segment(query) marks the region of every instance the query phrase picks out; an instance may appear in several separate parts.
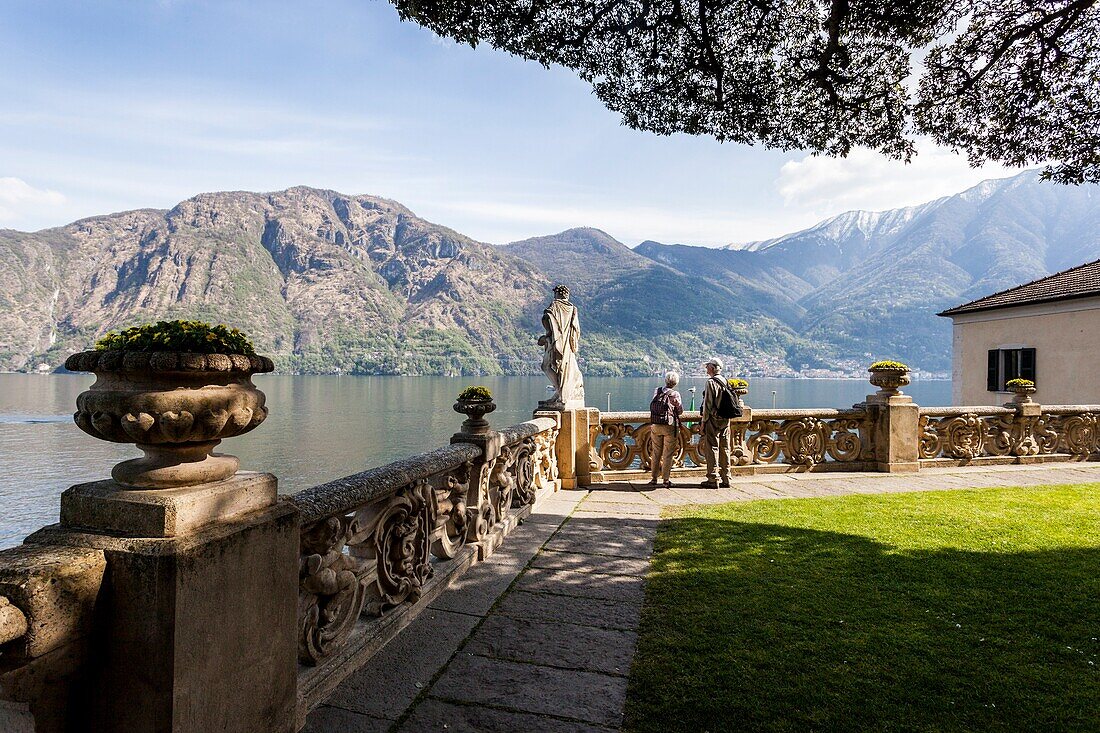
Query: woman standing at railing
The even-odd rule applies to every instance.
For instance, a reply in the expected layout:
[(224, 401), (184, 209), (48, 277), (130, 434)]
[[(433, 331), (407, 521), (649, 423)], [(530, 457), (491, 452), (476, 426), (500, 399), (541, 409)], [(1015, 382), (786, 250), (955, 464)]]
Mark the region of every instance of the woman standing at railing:
[(658, 476), (661, 474), (665, 488), (671, 487), (670, 476), (674, 455), (677, 447), (681, 416), (683, 412), (682, 400), (679, 392), (674, 389), (679, 383), (679, 374), (671, 370), (665, 376), (665, 386), (656, 388), (650, 406), (650, 437), (652, 478), (648, 485), (654, 486), (658, 484)]

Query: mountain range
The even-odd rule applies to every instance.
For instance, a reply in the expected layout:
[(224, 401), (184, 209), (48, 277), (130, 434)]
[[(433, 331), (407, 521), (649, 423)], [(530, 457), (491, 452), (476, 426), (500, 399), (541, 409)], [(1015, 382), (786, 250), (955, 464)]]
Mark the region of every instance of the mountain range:
[(0, 231), (0, 370), (49, 370), (68, 353), (88, 347), (106, 331), (156, 319), (197, 318), (239, 326), (285, 371), (311, 373), (428, 374), (538, 373), (540, 317), (555, 281), (568, 284), (581, 311), (583, 368), (590, 374), (650, 374), (672, 366), (694, 368), (705, 355), (717, 353), (744, 375), (786, 375), (813, 369), (855, 373), (872, 358), (897, 358), (923, 370), (944, 371), (950, 365), (950, 324), (934, 315), (939, 310), (1100, 257), (1100, 186), (1065, 187), (1039, 181), (1032, 171), (913, 207), (877, 212), (849, 212), (777, 239), (711, 248), (646, 241), (631, 249), (598, 229), (580, 228), (500, 246), (485, 244), (418, 217), (406, 207), (388, 199), (301, 187), (273, 193), (227, 192), (200, 194), (167, 210), (145, 209), (83, 219), (67, 226), (33, 232)]

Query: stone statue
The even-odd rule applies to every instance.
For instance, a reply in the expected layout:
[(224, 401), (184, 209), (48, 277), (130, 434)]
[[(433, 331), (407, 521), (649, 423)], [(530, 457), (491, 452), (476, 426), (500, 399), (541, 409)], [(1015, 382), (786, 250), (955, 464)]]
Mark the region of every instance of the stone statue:
[(537, 342), (545, 351), (542, 368), (555, 390), (553, 397), (539, 403), (540, 409), (561, 410), (584, 407), (584, 395), (583, 378), (577, 360), (577, 351), (580, 333), (577, 307), (569, 302), (569, 289), (564, 285), (557, 285), (554, 289), (554, 300), (544, 311), (542, 322), (546, 332)]

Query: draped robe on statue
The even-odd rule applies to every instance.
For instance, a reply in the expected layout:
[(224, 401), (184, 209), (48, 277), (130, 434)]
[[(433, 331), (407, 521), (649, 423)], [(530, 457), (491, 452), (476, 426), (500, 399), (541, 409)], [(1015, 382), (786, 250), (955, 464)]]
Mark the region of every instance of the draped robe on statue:
[(577, 308), (564, 299), (555, 299), (544, 311), (542, 323), (547, 332), (540, 340), (545, 349), (542, 369), (556, 390), (554, 397), (540, 404), (570, 409), (584, 406), (583, 379), (576, 356), (580, 332)]

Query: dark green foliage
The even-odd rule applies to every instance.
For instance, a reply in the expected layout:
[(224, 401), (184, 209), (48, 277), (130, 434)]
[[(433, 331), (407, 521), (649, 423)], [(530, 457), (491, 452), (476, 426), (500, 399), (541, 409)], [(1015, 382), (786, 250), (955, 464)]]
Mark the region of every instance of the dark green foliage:
[(1100, 604), (1099, 484), (1073, 486), (943, 491), (820, 499), (747, 502), (708, 507), (686, 507), (661, 526), (647, 586), (637, 653), (631, 669), (625, 731), (660, 733), (710, 731), (1100, 731)]
[(492, 395), (490, 390), (484, 386), (468, 386), (459, 393), (457, 399), (461, 401), (488, 401), (492, 400)]
[(205, 322), (190, 320), (165, 321), (128, 328), (120, 332), (109, 332), (95, 343), (95, 350), (116, 350), (142, 352), (165, 351), (254, 355), (255, 351), (253, 345), (241, 331), (223, 324), (213, 325)]
[[(482, 42), (548, 66), (556, 63), (575, 71), (628, 126), (665, 135), (677, 133), (713, 135), (717, 140), (847, 155), (854, 146), (873, 148), (891, 157), (908, 160), (914, 151), (913, 134), (923, 134), (964, 153), (976, 165), (993, 160), (1017, 166), (1054, 161), (1045, 174), (1062, 182), (1100, 181), (1100, 11), (1095, 0), (1016, 0), (980, 3), (957, 0), (803, 0), (781, 3), (738, 0), (627, 2), (620, 0), (561, 0), (517, 3), (504, 0), (391, 0), (404, 17), (470, 46)], [(907, 81), (923, 57), (916, 99), (911, 99)]]

